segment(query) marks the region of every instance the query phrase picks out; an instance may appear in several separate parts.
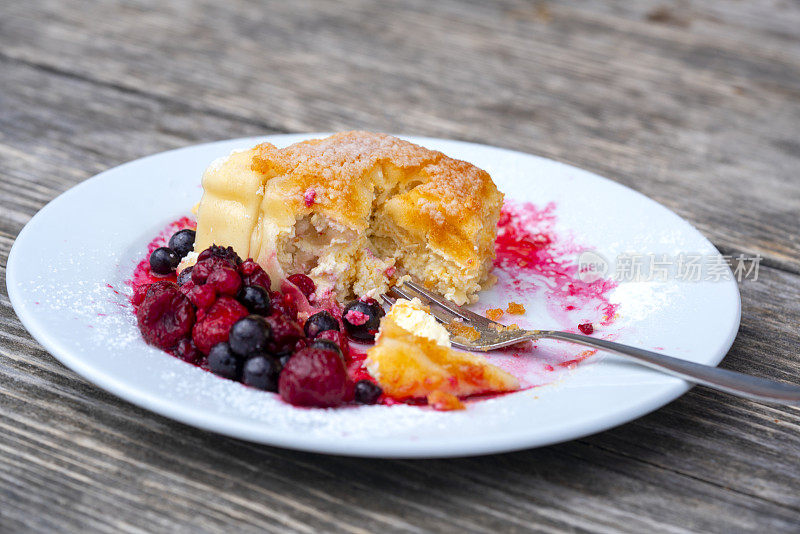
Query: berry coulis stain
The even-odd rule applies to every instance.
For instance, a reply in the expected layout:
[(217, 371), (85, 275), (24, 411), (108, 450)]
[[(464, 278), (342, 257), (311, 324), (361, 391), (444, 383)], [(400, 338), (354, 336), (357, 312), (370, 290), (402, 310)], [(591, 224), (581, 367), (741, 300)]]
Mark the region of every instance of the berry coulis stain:
[[(505, 202), (498, 224), (498, 235), (495, 245), (496, 257), (494, 263), (496, 276), (499, 271), (508, 275), (505, 289), (525, 296), (543, 289), (554, 312), (592, 309), (602, 311), (601, 325), (610, 325), (617, 311), (617, 305), (609, 301), (607, 295), (617, 285), (613, 281), (604, 279), (585, 281), (580, 278), (577, 256), (585, 249), (557, 235), (554, 229), (556, 223), (555, 204), (551, 202), (541, 209), (531, 203), (515, 203)], [(577, 324), (568, 326), (575, 329)]]
[[(581, 332), (579, 325), (593, 325), (594, 335), (607, 339), (615, 337), (613, 326), (619, 306), (609, 300), (609, 294), (617, 285), (611, 280), (603, 279), (583, 280), (579, 275), (578, 256), (587, 248), (578, 243), (566, 232), (557, 230), (557, 207), (554, 202), (541, 207), (531, 203), (506, 202), (501, 211), (495, 248), (494, 274), (499, 278), (497, 284), (485, 294), (475, 311), (485, 313), (493, 308), (503, 308), (512, 302), (525, 302), (526, 314), (512, 318), (520, 327), (528, 329), (544, 328), (575, 332)], [(578, 364), (596, 353), (567, 343), (542, 340), (519, 347), (496, 351), (488, 355), (490, 361), (516, 376), (524, 388), (547, 384), (559, 379), (562, 371), (575, 368)]]

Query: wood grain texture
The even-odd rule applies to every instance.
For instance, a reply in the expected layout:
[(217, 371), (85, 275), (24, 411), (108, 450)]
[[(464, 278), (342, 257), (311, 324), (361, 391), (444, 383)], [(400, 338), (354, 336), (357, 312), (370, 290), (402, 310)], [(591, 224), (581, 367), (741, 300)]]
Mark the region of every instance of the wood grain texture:
[(335, 130), (355, 127), (474, 140), (559, 158), (613, 178), (662, 202), (693, 222), (724, 252), (758, 252), (766, 257), (758, 280), (741, 283), (743, 316), (739, 337), (722, 366), (796, 382), (800, 336), (800, 182), (796, 175), (800, 153), (800, 6), (790, 2), (519, 2), (273, 2), (128, 2), (121, 4), (37, 0), (0, 6), (0, 531), (195, 532), (451, 532), (455, 531), (796, 532), (800, 523), (800, 414), (789, 409), (764, 406), (698, 388), (652, 415), (595, 436), (548, 448), (480, 458), (427, 461), (366, 460), (320, 456), (259, 446), (199, 431), (129, 405), (85, 382), (48, 355), (26, 332), (14, 314), (5, 291), (5, 262), (15, 235), (39, 208), (69, 187), (108, 167), (162, 150), (210, 140), (274, 132)]
[[(365, 127), (378, 130), (443, 136), (498, 144), (571, 162), (632, 186), (687, 217), (724, 250), (763, 253), (769, 263), (800, 273), (800, 227), (794, 202), (800, 195), (800, 181), (793, 178), (800, 156), (796, 133), (800, 115), (800, 61), (791, 29), (800, 26), (800, 7), (794, 2), (763, 2), (757, 7), (720, 2), (628, 3), (562, 2), (550, 4), (542, 17), (542, 4), (526, 2), (412, 2), (388, 5), (355, 0), (334, 3), (298, 2), (238, 2), (237, 9), (212, 3), (173, 2), (159, 11), (146, 1), (129, 2), (124, 10), (103, 2), (81, 2), (79, 8), (53, 0), (12, 5), (0, 23), (0, 49), (5, 56), (101, 83), (239, 117), (273, 129), (320, 131)], [(660, 7), (688, 21), (679, 25), (650, 21), (647, 15)]]

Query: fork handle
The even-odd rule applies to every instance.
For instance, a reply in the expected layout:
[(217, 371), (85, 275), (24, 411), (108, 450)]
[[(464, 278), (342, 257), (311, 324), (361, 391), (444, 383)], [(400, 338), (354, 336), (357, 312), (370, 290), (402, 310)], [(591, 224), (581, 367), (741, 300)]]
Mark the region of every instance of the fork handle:
[(568, 341), (598, 349), (613, 352), (631, 358), (644, 365), (691, 382), (746, 398), (796, 407), (800, 407), (800, 386), (771, 380), (711, 366), (696, 363), (654, 352), (588, 336), (558, 331), (540, 331), (537, 337)]

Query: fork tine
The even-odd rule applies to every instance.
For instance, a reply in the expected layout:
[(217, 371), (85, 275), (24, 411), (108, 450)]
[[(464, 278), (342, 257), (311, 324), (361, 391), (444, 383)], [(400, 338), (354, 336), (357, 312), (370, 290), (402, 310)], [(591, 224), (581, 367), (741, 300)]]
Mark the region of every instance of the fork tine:
[(439, 306), (447, 310), (451, 313), (460, 317), (466, 321), (484, 325), (488, 325), (494, 323), (499, 324), (462, 307), (450, 302), (419, 284), (412, 281), (406, 281), (403, 285), (407, 286), (416, 292), (424, 296), (434, 302)]
[[(420, 300), (424, 304), (429, 307), (432, 315), (441, 322), (446, 325), (457, 319), (461, 321), (461, 317), (449, 310), (440, 306), (434, 301), (428, 299), (424, 294)], [(415, 296), (403, 288), (395, 286), (390, 290), (400, 296), (408, 300), (412, 299)]]
[(387, 294), (381, 294), (381, 298), (391, 307), (394, 303), (396, 299)]

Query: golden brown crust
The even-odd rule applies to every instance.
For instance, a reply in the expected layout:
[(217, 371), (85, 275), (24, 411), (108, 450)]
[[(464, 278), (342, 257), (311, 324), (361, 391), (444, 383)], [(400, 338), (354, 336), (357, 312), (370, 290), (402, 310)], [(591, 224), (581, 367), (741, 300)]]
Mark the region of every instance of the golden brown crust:
[(490, 253), (495, 232), (490, 232), (491, 240), (481, 239), (487, 222), (493, 229), (502, 198), (488, 174), (472, 164), (388, 135), (359, 131), (336, 133), (328, 138), (300, 142), (280, 150), (267, 142), (256, 147), (251, 168), (267, 178), (281, 177), (281, 190), (291, 210), (301, 212), (309, 209), (309, 195), (313, 196), (314, 209), (349, 226), (366, 229), (372, 211), (373, 199), (385, 189), (391, 189), (386, 196), (391, 197), (393, 206), (388, 208), (400, 227), (460, 262), (467, 262), (477, 254), (482, 257)]

